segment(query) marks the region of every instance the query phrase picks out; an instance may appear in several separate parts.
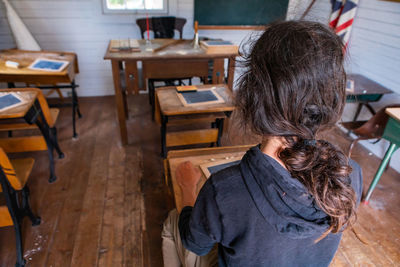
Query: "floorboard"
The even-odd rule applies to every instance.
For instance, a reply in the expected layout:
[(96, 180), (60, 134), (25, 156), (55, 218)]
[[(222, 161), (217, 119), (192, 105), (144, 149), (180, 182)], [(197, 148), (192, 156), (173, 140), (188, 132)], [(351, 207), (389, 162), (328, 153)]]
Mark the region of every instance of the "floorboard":
[[(32, 209), (42, 217), (42, 225), (33, 228), (26, 218), (23, 224), (24, 254), (29, 266), (163, 266), (161, 251), (161, 239), (160, 235), (163, 221), (174, 204), (170, 189), (164, 185), (163, 164), (160, 154), (160, 127), (152, 121), (147, 95), (129, 96), (129, 110), (128, 133), (130, 145), (120, 146), (118, 127), (113, 97), (84, 98), (80, 99), (81, 109), (84, 117), (77, 121), (79, 137), (76, 141), (72, 139), (70, 108), (62, 108), (57, 125), (59, 132), (60, 145), (66, 155), (65, 159), (56, 159), (56, 169), (58, 180), (52, 184), (48, 183), (48, 161), (46, 152), (16, 154), (11, 157), (34, 157), (36, 161), (28, 184), (31, 190)], [(331, 266), (397, 266), (400, 260), (400, 175), (390, 167), (384, 174), (372, 197), (369, 206), (361, 205), (358, 212), (358, 220), (354, 228), (356, 232), (366, 244), (362, 242), (350, 231), (345, 232), (338, 251)], [(381, 161), (358, 144), (354, 149), (353, 158), (361, 165), (364, 175), (364, 193), (373, 177)], [(0, 267), (13, 266), (15, 262), (15, 241), (13, 227), (0, 228)], [(235, 124), (235, 119), (230, 119), (226, 126), (222, 141), (222, 145), (233, 145), (259, 142), (258, 138), (249, 135)], [(327, 134), (325, 138), (346, 150), (350, 142), (349, 138), (339, 130), (335, 129)]]

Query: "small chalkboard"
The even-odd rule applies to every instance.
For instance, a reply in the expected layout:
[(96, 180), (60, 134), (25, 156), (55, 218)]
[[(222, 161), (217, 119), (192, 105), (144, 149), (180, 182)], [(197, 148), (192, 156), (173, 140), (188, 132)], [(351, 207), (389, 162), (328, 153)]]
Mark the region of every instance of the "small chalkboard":
[(204, 105), (211, 104), (223, 103), (225, 102), (223, 98), (216, 92), (212, 89), (203, 89), (199, 90), (199, 88), (197, 91), (193, 92), (189, 92), (177, 93), (178, 97), (184, 106)]
[(53, 72), (59, 72), (63, 70), (69, 63), (68, 61), (62, 61), (50, 59), (37, 58), (28, 68), (34, 70), (48, 71)]
[(8, 93), (4, 94), (1, 94), (0, 97), (0, 112), (20, 105), (24, 103), (23, 99), (22, 99), (15, 94), (13, 93)]
[(219, 171), (229, 167), (232, 166), (237, 165), (240, 163), (241, 159), (237, 157), (234, 157), (224, 160), (215, 161), (207, 163), (200, 165), (200, 167), (207, 179), (213, 174)]

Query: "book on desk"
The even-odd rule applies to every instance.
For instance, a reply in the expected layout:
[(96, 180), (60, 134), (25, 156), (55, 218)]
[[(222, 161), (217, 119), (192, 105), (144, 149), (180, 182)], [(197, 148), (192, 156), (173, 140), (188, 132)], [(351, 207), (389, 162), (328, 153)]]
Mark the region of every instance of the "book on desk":
[(138, 40), (134, 39), (123, 39), (121, 40), (111, 40), (110, 45), (109, 51), (112, 52), (141, 52), (140, 46)]
[(207, 51), (207, 53), (211, 54), (226, 53), (238, 53), (238, 46), (229, 41), (219, 40), (205, 40), (200, 42), (200, 46)]

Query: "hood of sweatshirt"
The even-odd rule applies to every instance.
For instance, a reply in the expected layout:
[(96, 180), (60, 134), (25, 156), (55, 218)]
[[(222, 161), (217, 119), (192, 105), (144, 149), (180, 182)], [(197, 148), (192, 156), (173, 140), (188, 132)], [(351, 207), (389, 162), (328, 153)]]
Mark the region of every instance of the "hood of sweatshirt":
[(291, 176), (289, 172), (274, 159), (265, 154), (257, 146), (250, 149), (244, 156), (239, 166), (245, 183), (250, 194), (257, 208), (267, 222), (276, 228), (277, 231), (294, 239), (306, 238), (314, 236), (318, 238), (329, 226), (329, 217), (316, 205), (313, 197), (308, 192), (304, 185), (299, 181)]

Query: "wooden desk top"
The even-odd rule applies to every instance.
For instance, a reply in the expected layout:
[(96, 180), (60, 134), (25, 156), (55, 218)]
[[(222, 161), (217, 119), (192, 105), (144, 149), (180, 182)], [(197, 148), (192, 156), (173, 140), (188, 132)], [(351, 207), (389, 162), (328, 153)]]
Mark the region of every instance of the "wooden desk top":
[(350, 79), (354, 81), (354, 92), (345, 92), (349, 95), (355, 95), (376, 94), (386, 94), (393, 93), (391, 90), (360, 74), (348, 74), (348, 79)]
[[(76, 53), (60, 52), (34, 51), (19, 50), (14, 49), (10, 50), (0, 50), (0, 82), (11, 82), (40, 83), (45, 83), (50, 84), (54, 83), (71, 82), (74, 78), (76, 73), (79, 73), (77, 58)], [(70, 63), (62, 72), (48, 72), (28, 69), (29, 65), (34, 62), (38, 58), (45, 58), (58, 60), (69, 61)], [(8, 60), (17, 62), (21, 65), (18, 69), (14, 68), (6, 67), (4, 63)]]
[[(193, 149), (181, 150), (169, 151), (168, 156), (166, 160), (166, 168), (165, 172), (172, 182), (176, 207), (179, 213), (183, 207), (182, 207), (181, 203), (181, 191), (179, 185), (177, 184), (175, 174), (177, 166), (181, 163), (187, 161), (191, 161), (195, 167), (199, 167), (201, 165), (205, 163), (212, 162), (213, 160), (217, 161), (226, 159), (226, 157), (236, 157), (241, 158), (245, 153), (248, 150), (255, 145), (244, 145), (242, 146), (221, 147), (213, 148)], [(196, 192), (198, 193), (205, 182), (206, 178), (202, 172), (202, 177), (197, 186)]]
[(196, 86), (200, 89), (205, 88), (215, 88), (215, 90), (225, 101), (225, 103), (211, 104), (200, 105), (190, 106), (184, 106), (178, 97), (176, 87), (169, 87), (157, 88), (156, 93), (157, 100), (162, 114), (170, 116), (177, 115), (184, 115), (202, 113), (207, 113), (234, 111), (235, 107), (233, 103), (233, 97), (232, 92), (226, 85), (222, 84), (216, 84), (214, 85), (200, 85)]
[(24, 104), (8, 109), (4, 111), (0, 111), (0, 119), (5, 119), (20, 118), (24, 117), (28, 110), (30, 109), (34, 102), (37, 97), (37, 92), (33, 91), (22, 91), (18, 92), (15, 88), (11, 92), (8, 88), (4, 90), (0, 90), (0, 93), (12, 92), (15, 93), (26, 101)]
[(108, 46), (104, 59), (117, 59), (121, 60), (130, 59), (134, 60), (155, 59), (172, 59), (195, 58), (225, 58), (233, 56), (237, 56), (237, 53), (231, 54), (233, 53), (207, 53), (207, 51), (201, 48), (194, 49), (192, 44), (192, 40), (161, 39), (155, 39), (151, 40), (151, 48), (157, 49), (163, 46), (169, 45), (155, 52), (147, 50), (145, 49), (150, 46), (146, 45), (146, 40), (140, 39), (142, 40), (138, 40), (141, 52), (111, 52), (109, 51), (111, 40)]
[(400, 108), (388, 108), (384, 111), (393, 118), (400, 122)]

